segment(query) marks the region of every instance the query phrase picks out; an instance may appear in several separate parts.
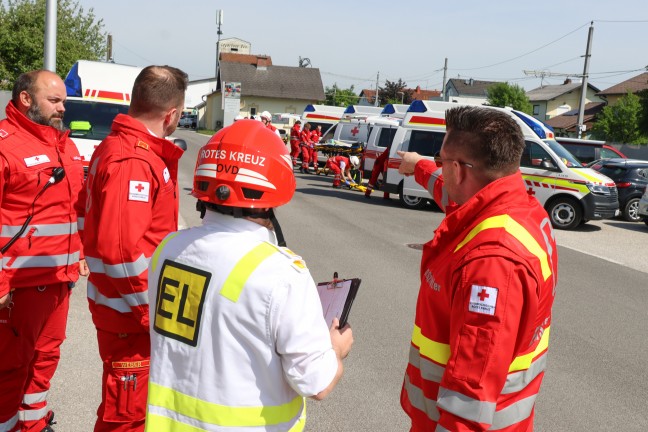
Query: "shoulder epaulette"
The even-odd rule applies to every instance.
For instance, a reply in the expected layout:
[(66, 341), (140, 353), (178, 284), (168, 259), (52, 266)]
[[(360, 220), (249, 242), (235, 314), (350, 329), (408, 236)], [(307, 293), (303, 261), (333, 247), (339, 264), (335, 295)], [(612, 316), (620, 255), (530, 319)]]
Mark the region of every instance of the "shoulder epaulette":
[(290, 261), (291, 266), (296, 270), (301, 273), (308, 271), (306, 264), (302, 257), (296, 254), (291, 250), (286, 247), (281, 247), (268, 242), (270, 244), (274, 247), (285, 257)]
[(149, 151), (150, 145), (145, 142), (141, 140), (138, 140), (135, 145), (136, 148), (141, 148), (147, 151)]

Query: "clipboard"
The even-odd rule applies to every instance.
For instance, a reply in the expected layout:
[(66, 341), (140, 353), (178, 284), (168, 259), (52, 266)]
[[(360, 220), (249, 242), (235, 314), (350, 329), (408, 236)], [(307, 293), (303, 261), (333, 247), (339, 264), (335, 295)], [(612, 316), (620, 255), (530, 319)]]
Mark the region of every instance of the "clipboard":
[(347, 279), (338, 279), (335, 272), (333, 280), (328, 282), (322, 282), (318, 283), (317, 288), (321, 303), (325, 320), (330, 328), (335, 317), (339, 318), (340, 328), (346, 325), (350, 311), (360, 285), (361, 279), (357, 278)]

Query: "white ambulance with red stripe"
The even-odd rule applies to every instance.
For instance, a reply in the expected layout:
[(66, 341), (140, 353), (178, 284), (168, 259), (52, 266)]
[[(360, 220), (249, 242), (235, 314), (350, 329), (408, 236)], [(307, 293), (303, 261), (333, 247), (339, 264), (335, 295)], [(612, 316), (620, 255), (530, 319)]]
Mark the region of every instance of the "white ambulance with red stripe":
[(365, 148), (363, 160), (363, 174), (365, 178), (370, 178), (375, 162), (379, 155), (386, 151), (388, 151), (398, 127), (401, 123), (407, 112), (409, 105), (405, 104), (387, 104), (382, 110), (380, 114), (381, 122), (376, 122), (370, 132)]
[[(514, 118), (520, 127), (525, 137), (526, 147), (521, 159), (521, 171), (529, 193), (535, 196), (546, 209), (555, 228), (562, 229), (572, 229), (587, 221), (614, 217), (618, 212), (618, 194), (614, 181), (589, 168), (583, 167), (580, 161), (554, 140), (554, 133), (533, 117), (518, 111), (510, 109), (486, 107), (504, 112)], [(397, 172), (401, 159), (396, 152), (401, 151), (416, 152), (428, 158), (433, 158), (440, 150), (446, 130), (445, 111), (459, 105), (455, 103), (430, 101), (414, 101), (410, 106), (401, 126), (397, 131), (391, 146), (387, 172), (383, 190), (390, 193), (397, 193), (403, 205), (410, 208), (423, 208), (431, 198), (429, 192), (417, 184), (413, 176), (405, 177)]]
[(127, 113), (131, 98), (131, 93), (135, 79), (143, 68), (117, 64), (83, 60), (79, 60), (72, 66), (65, 79), (67, 98), (65, 105), (64, 123), (70, 130), (70, 136), (77, 147), (82, 158), (85, 171), (95, 148), (110, 132), (113, 119), (119, 113)]

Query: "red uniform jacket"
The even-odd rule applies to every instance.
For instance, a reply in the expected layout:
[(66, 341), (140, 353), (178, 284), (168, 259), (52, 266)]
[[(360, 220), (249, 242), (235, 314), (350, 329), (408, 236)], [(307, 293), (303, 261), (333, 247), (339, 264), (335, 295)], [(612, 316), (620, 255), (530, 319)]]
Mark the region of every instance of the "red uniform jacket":
[(290, 139), (291, 143), (295, 144), (299, 143), (301, 131), (300, 130), (300, 124), (296, 124), (291, 128), (290, 133)]
[(300, 136), (301, 144), (310, 147), (311, 145), (311, 132), (312, 131), (303, 129), (300, 133)]
[(86, 259), (91, 271), (88, 281), (88, 300), (96, 328), (116, 333), (148, 332), (148, 262), (157, 246), (168, 233), (177, 230), (179, 200), (177, 186), (178, 161), (183, 151), (171, 142), (151, 135), (143, 124), (127, 115), (119, 114), (114, 120), (111, 133), (96, 149), (92, 157), (84, 195), (85, 210), (84, 229), (81, 233), (86, 254)]
[(83, 166), (77, 149), (66, 133), (60, 132), (52, 127), (36, 124), (19, 111), (10, 101), (6, 109), (7, 119), (0, 121), (0, 247), (5, 245), (20, 229), (32, 210), (32, 203), (52, 175), (53, 168), (63, 167), (66, 175), (59, 183), (50, 185), (35, 202), (32, 219), (22, 236), (2, 255), (2, 270), (0, 274), (0, 298), (8, 293), (10, 289), (45, 285), (62, 282), (72, 282), (78, 279), (79, 260), (82, 256), (80, 239), (77, 230), (77, 215), (74, 208), (83, 182)]
[(313, 145), (317, 145), (319, 142), (322, 135), (321, 133), (316, 130), (312, 130), (311, 133), (310, 139)]
[[(491, 429), (507, 431), (530, 431), (533, 427), (534, 404), (545, 371), (557, 272), (557, 250), (551, 224), (545, 211), (535, 198), (527, 195), (521, 175), (517, 173), (492, 182), (463, 205), (449, 204), (446, 208), (447, 215), (435, 232), (434, 239), (424, 246), (421, 268), (421, 283), (407, 369), (401, 397), (402, 406), (412, 420), (412, 431), (479, 431)], [(434, 197), (440, 199), (442, 178), (432, 175), (437, 166), (432, 161), (420, 161), (416, 167), (416, 180), (435, 192)]]
[(342, 156), (336, 156), (329, 158), (327, 162), (335, 165), (343, 171), (345, 171), (347, 167), (351, 166), (350, 165), (350, 162), (348, 157)]

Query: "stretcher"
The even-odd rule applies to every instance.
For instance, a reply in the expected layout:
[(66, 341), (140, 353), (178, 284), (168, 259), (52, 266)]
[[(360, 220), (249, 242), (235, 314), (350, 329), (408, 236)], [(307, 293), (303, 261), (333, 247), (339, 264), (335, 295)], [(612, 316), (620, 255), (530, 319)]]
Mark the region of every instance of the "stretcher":
[[(327, 160), (331, 157), (340, 155), (347, 156), (356, 155), (361, 158), (363, 154), (364, 150), (362, 143), (358, 142), (348, 142), (336, 140), (330, 140), (325, 143), (318, 144), (313, 148), (318, 152), (320, 152), (325, 155)], [(353, 185), (348, 188), (352, 190), (359, 190), (363, 192), (367, 189), (362, 184), (362, 172), (358, 169), (351, 169), (351, 175), (356, 181), (355, 188)], [(323, 174), (328, 176), (331, 171), (326, 166), (320, 167), (314, 173), (318, 175)], [(342, 186), (345, 187), (343, 182)]]

